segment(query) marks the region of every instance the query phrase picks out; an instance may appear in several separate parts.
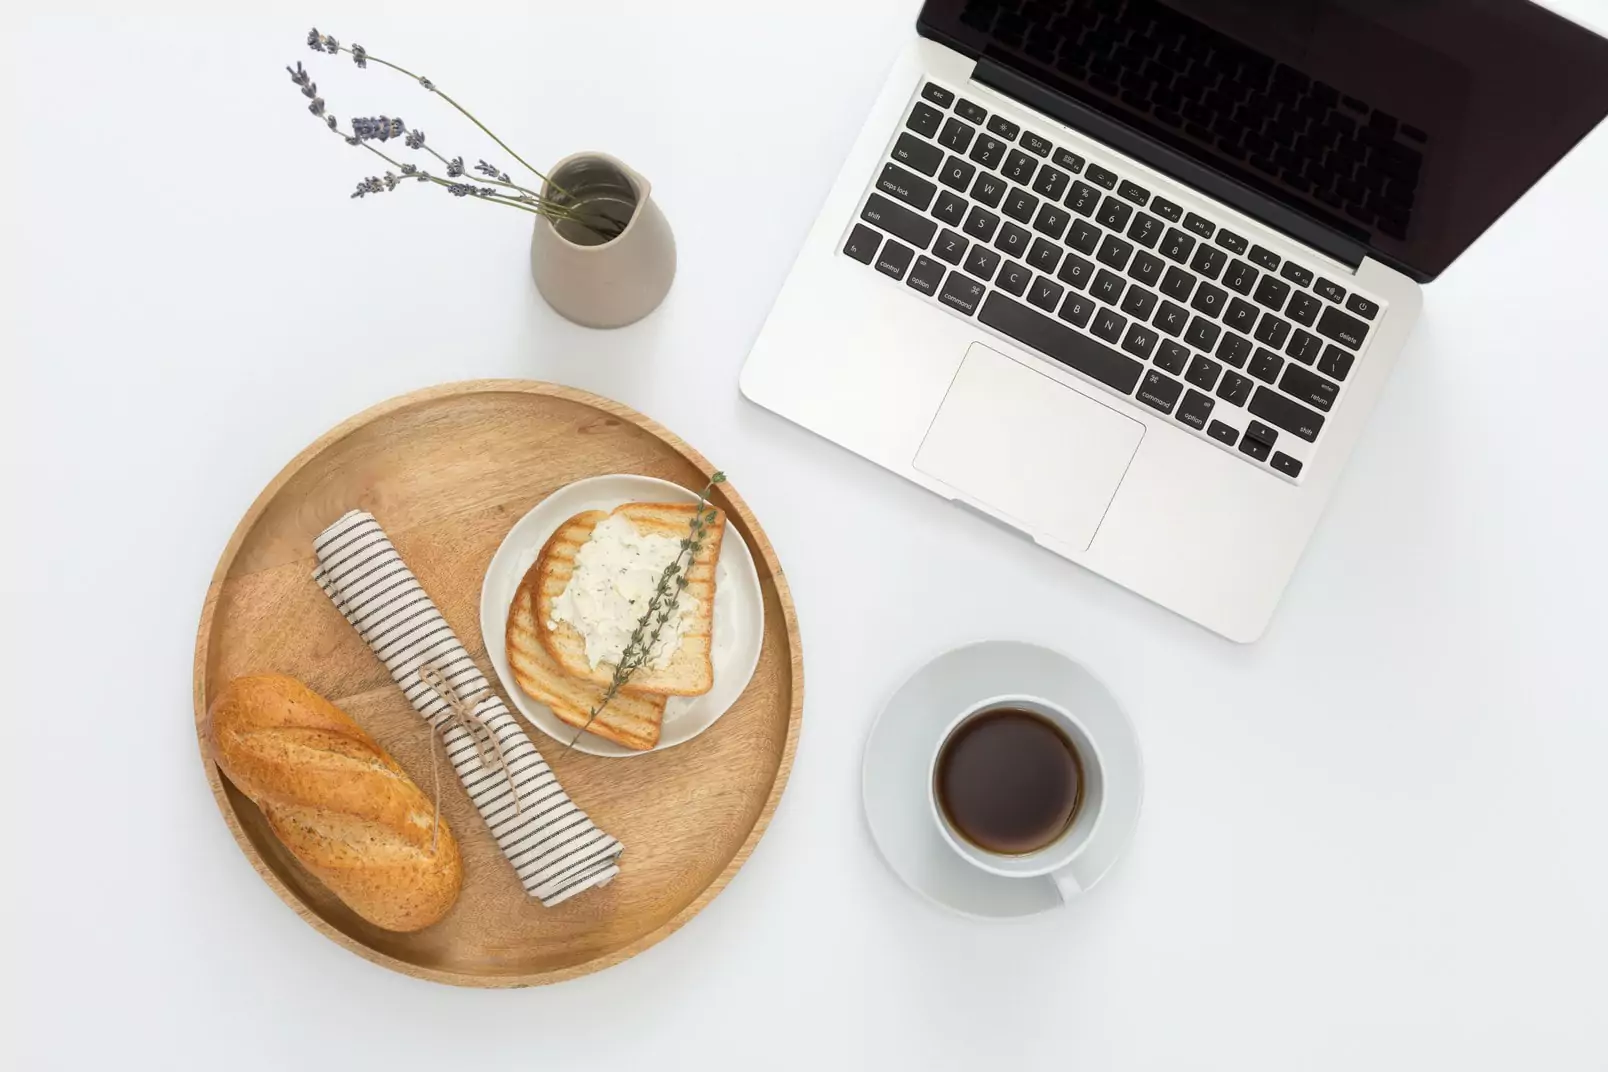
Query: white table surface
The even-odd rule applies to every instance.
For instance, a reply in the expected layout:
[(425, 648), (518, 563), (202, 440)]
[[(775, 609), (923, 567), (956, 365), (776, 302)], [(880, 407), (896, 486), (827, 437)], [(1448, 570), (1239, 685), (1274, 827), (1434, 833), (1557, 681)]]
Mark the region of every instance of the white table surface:
[[(540, 4), (540, 22), (459, 4), (408, 22), (334, 9), (279, 11), (250, 20), (11, 17), (6, 42), (3, 497), (7, 851), (2, 1048), (14, 1068), (568, 1068), (1597, 1069), (1608, 1067), (1608, 722), (1602, 682), (1608, 345), (1602, 253), (1608, 242), (1608, 129), (1599, 129), (1430, 289), (1423, 319), (1264, 641), (1236, 647), (744, 402), (735, 387), (741, 361), (918, 5), (835, 0), (780, 9), (733, 3)], [(189, 696), (194, 627), (209, 574), (236, 521), (260, 489), (304, 444), (361, 407), (427, 384), (477, 377), (542, 377), (613, 396), (672, 427), (727, 471), (769, 532), (794, 587), (807, 665), (807, 712), (793, 777), (767, 837), (715, 904), (658, 947), (604, 973), (544, 989), (483, 993), (418, 982), (368, 964), (308, 928), (255, 876), (220, 819), (197, 763)], [(893, 878), (868, 840), (857, 793), (861, 747), (875, 712), (900, 681), (938, 651), (989, 636), (1038, 640), (1082, 659), (1109, 683), (1135, 719), (1149, 765), (1146, 808), (1132, 852), (1100, 889), (1068, 911), (1013, 925), (979, 926), (929, 908)], [(526, 218), (417, 187), (355, 202), (345, 195), (373, 166), (317, 128), (281, 66), (303, 60), (338, 115), (400, 113), (442, 147), (493, 155), (401, 78), (306, 50), (312, 23), (423, 70), (537, 162), (583, 147), (612, 150), (652, 179), (680, 241), (680, 277), (663, 309), (633, 328), (602, 334), (568, 325), (540, 302), (526, 271)], [(603, 28), (609, 55), (565, 43)]]

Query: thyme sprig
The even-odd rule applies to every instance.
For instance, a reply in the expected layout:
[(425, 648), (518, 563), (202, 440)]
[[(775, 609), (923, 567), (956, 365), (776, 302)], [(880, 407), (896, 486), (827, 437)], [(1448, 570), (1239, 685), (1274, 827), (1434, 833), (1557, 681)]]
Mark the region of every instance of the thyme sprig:
[(701, 491), (689, 525), (689, 534), (681, 541), (679, 554), (666, 567), (649, 602), (617, 664), (610, 683), (585, 723), (576, 733), (564, 750), (566, 755), (632, 676), (646, 664), (656, 649), (663, 629), (674, 615), (682, 593), (689, 583), (687, 575), (701, 548), (708, 529), (718, 516), (715, 509), (707, 504), (714, 487), (725, 482), (725, 473), (716, 471)]

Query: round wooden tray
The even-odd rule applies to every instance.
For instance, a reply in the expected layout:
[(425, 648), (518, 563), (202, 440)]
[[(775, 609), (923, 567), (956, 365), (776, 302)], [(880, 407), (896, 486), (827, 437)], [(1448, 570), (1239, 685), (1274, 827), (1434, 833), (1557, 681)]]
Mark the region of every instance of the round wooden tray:
[[(371, 510), (491, 681), (477, 614), (481, 585), (490, 558), (513, 523), (547, 494), (579, 478), (608, 473), (640, 473), (699, 489), (713, 467), (665, 428), (621, 405), (577, 390), (531, 381), (475, 381), (432, 388), (391, 400), (350, 419), (307, 448), (276, 477), (240, 522), (218, 564), (201, 614), (194, 668), (194, 709), (198, 723), (222, 683), (242, 673), (281, 672), (300, 678), (352, 715), (423, 785), (431, 784), (429, 746), (420, 720), (382, 666), (311, 579), (313, 537), (350, 508)], [(627, 847), (618, 879), (549, 910), (527, 897), (456, 779), (443, 777), (443, 812), (462, 844), (466, 877), (459, 900), (444, 921), (415, 934), (388, 933), (359, 919), (298, 864), (268, 829), (261, 813), (226, 780), (202, 749), (203, 766), (224, 817), (248, 859), (271, 887), (314, 928), (368, 959), (406, 974), (459, 985), (498, 987), (551, 983), (611, 966), (660, 941), (708, 904), (743, 863), (763, 833), (786, 784), (801, 723), (803, 694), (801, 650), (793, 604), (774, 551), (754, 517), (728, 482), (714, 495), (754, 554), (765, 598), (765, 633), (758, 670), (737, 704), (712, 728), (685, 745), (625, 762), (563, 751), (537, 730), (531, 734), (574, 799)]]

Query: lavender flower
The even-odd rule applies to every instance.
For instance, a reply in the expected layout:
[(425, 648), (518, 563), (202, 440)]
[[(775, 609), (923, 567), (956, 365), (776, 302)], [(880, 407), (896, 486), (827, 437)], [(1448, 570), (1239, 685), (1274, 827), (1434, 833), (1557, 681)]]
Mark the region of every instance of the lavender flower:
[(309, 47), (315, 51), (322, 51), (322, 45), (323, 39), (321, 34), (314, 28), (309, 31), (306, 42)]
[(326, 122), (328, 126), (332, 131), (337, 130), (338, 125), (336, 117), (333, 114), (325, 116)]
[(415, 175), (418, 170), (416, 166), (410, 163), (406, 163), (401, 165), (402, 174), (409, 176)]
[(309, 111), (315, 116), (324, 116), (325, 103), (323, 99), (315, 96), (309, 106)]
[(367, 60), (366, 50), (361, 45), (354, 43), (351, 47), (351, 53), (354, 63), (359, 68), (366, 68)]
[(405, 126), (401, 119), (394, 119), (384, 116), (375, 117), (353, 118), (352, 123), (354, 136), (360, 140), (377, 140), (384, 142), (403, 133)]
[(462, 156), (455, 158), (447, 164), (447, 176), (455, 178), (464, 175), (465, 169)]
[(423, 148), (425, 141), (425, 133), (421, 130), (415, 129), (407, 132), (405, 143), (409, 149), (418, 149)]
[(475, 191), (471, 185), (462, 183), (453, 183), (448, 188), (448, 192), (457, 197), (464, 197)]
[(482, 174), (506, 183), (511, 183), (511, 180), (507, 173), (502, 172), (482, 159), (475, 166), (475, 170)]
[(434, 92), (435, 86), (427, 77), (419, 76), (418, 81), (421, 87), (428, 91)]
[(356, 191), (350, 196), (355, 199), (361, 198), (370, 193), (384, 192), (387, 188), (383, 182), (377, 177), (368, 177), (357, 184)]
[(331, 54), (337, 54), (340, 50), (339, 42), (332, 36), (324, 34), (323, 39), (325, 50)]
[(396, 174), (388, 171), (383, 178), (386, 191), (390, 191), (394, 190), (401, 180)]
[(294, 69), (287, 66), (286, 69), (295, 85), (305, 88), (313, 86), (310, 78), (310, 74), (304, 69), (302, 64), (298, 61)]

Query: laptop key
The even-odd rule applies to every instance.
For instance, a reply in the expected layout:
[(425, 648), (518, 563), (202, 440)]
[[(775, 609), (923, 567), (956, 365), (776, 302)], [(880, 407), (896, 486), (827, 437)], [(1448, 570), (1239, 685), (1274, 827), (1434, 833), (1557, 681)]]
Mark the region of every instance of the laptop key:
[(1301, 287), (1309, 286), (1313, 282), (1314, 275), (1311, 271), (1292, 262), (1286, 262), (1280, 270), (1280, 275), (1286, 279)]
[(1197, 279), (1182, 268), (1175, 266), (1168, 266), (1160, 284), (1161, 291), (1168, 296), (1179, 301), (1186, 301), (1193, 291)]
[(1377, 314), (1380, 306), (1358, 294), (1353, 293), (1346, 302), (1346, 308), (1367, 320), (1373, 320)]
[(1206, 431), (1211, 437), (1230, 446), (1234, 446), (1238, 439), (1238, 431), (1231, 426), (1221, 421), (1213, 420)]
[(1136, 395), (1140, 401), (1164, 413), (1170, 414), (1183, 390), (1182, 384), (1156, 370), (1150, 370), (1145, 376)]
[(1116, 305), (1127, 285), (1122, 278), (1109, 270), (1102, 269), (1098, 272), (1090, 289), (1091, 295), (1110, 305)]
[(1030, 303), (1043, 309), (1048, 312), (1054, 312), (1064, 292), (1064, 288), (1047, 276), (1041, 275), (1034, 280), (1027, 297)]
[(1224, 309), (1227, 298), (1227, 294), (1224, 290), (1209, 283), (1202, 282), (1196, 289), (1193, 298), (1190, 304), (1192, 309), (1214, 318), (1221, 315)]
[(1079, 252), (1087, 254), (1094, 254), (1102, 234), (1098, 228), (1084, 220), (1079, 219), (1073, 221), (1065, 237), (1067, 244)]
[(939, 181), (955, 190), (964, 192), (976, 171), (975, 166), (952, 155), (947, 158), (939, 175)]
[(1185, 340), (1192, 346), (1203, 351), (1210, 351), (1216, 344), (1222, 329), (1218, 324), (1199, 315), (1194, 315), (1185, 334)]
[(1095, 258), (1102, 263), (1118, 270), (1124, 268), (1133, 252), (1132, 245), (1114, 235), (1107, 234), (1104, 239)]
[(999, 115), (995, 115), (988, 120), (987, 127), (990, 131), (1009, 141), (1014, 141), (1020, 132), (1019, 126)]
[(1192, 268), (1208, 279), (1216, 280), (1229, 259), (1227, 254), (1222, 249), (1202, 243), (1199, 246), (1191, 263)]
[(1303, 467), (1302, 462), (1282, 452), (1275, 451), (1272, 456), (1270, 462), (1271, 467), (1293, 478), (1298, 477)]
[(982, 283), (964, 276), (960, 271), (951, 270), (939, 293), (940, 302), (970, 315), (976, 311), (986, 289)]
[(1111, 309), (1102, 307), (1096, 314), (1090, 329), (1098, 336), (1113, 344), (1118, 343), (1127, 324), (1127, 318)]
[(963, 220), (969, 206), (967, 201), (962, 197), (947, 190), (940, 190), (935, 204), (932, 211), (934, 215), (944, 222), (953, 226), (959, 226)]
[(1211, 238), (1215, 232), (1217, 226), (1204, 218), (1192, 212), (1187, 214), (1184, 220), (1184, 227), (1203, 238)]
[(1130, 265), (1128, 271), (1129, 276), (1148, 286), (1155, 287), (1159, 281), (1165, 262), (1153, 254), (1141, 250), (1136, 252)]
[(1098, 165), (1092, 164), (1087, 167), (1086, 176), (1093, 184), (1109, 190), (1116, 186), (1118, 178), (1114, 173)]
[(1320, 411), (1329, 412), (1340, 390), (1336, 384), (1296, 364), (1289, 364), (1277, 386), (1286, 393), (1299, 400), (1310, 404)]
[(1158, 337), (1157, 333), (1152, 329), (1140, 323), (1134, 323), (1129, 328), (1122, 343), (1122, 349), (1142, 359), (1148, 358), (1155, 347)]
[(914, 255), (911, 249), (890, 238), (883, 246), (876, 259), (875, 266), (878, 270), (895, 279), (902, 279)]
[(1304, 326), (1310, 327), (1315, 323), (1323, 308), (1320, 299), (1304, 291), (1299, 291), (1292, 295), (1285, 312), (1291, 319)]
[(1257, 347), (1250, 361), (1248, 372), (1257, 378), (1269, 383), (1275, 382), (1284, 363), (1283, 359), (1271, 351), (1263, 347)]
[(925, 294), (932, 295), (937, 291), (945, 272), (944, 265), (924, 255), (917, 258), (907, 280), (907, 285)]
[(1290, 285), (1268, 273), (1263, 277), (1255, 292), (1255, 301), (1276, 312), (1282, 309), (1284, 303), (1291, 291)]
[(1196, 243), (1196, 239), (1192, 236), (1177, 228), (1169, 228), (1161, 243), (1160, 252), (1164, 255), (1180, 264), (1186, 263)]
[(1322, 347), (1322, 342), (1318, 337), (1308, 332), (1298, 329), (1294, 332), (1285, 352), (1292, 358), (1307, 365), (1312, 365), (1317, 358)]
[[(1125, 394), (1132, 392), (1145, 367), (1130, 357), (1068, 328), (1031, 308), (995, 291), (986, 298), (979, 317), (979, 321), (1028, 347)], [(1080, 296), (1074, 295), (1068, 298), (1068, 306)], [(1077, 321), (1068, 316), (1064, 305), (1061, 316)]]
[(1066, 190), (1070, 179), (1068, 174), (1048, 165), (1044, 165), (1038, 171), (1032, 185), (1033, 190), (1050, 201), (1058, 202)]
[(997, 215), (979, 206), (973, 205), (962, 229), (971, 237), (981, 242), (987, 242), (992, 238), (1000, 221)]
[(1012, 149), (1006, 157), (1002, 172), (1009, 180), (1027, 186), (1037, 168), (1037, 161), (1022, 151)]
[(1231, 289), (1243, 295), (1250, 295), (1254, 288), (1255, 281), (1259, 273), (1247, 263), (1236, 259), (1229, 266), (1223, 278), (1224, 284)]
[(946, 122), (937, 140), (941, 145), (955, 153), (964, 153), (969, 146), (977, 128), (952, 116)]
[(1218, 231), (1215, 240), (1218, 244), (1232, 252), (1242, 256), (1247, 252), (1249, 245), (1248, 241), (1234, 232), (1224, 229)]
[(1142, 207), (1148, 202), (1150, 195), (1148, 190), (1128, 180), (1121, 180), (1118, 189), (1118, 195)]
[(1158, 301), (1156, 294), (1152, 291), (1136, 286), (1130, 286), (1121, 304), (1122, 311), (1140, 321), (1148, 321)]
[(989, 172), (979, 172), (971, 190), (971, 195), (974, 200), (991, 208), (998, 208), (1010, 185), (999, 177)]
[(1004, 157), (1006, 149), (1005, 143), (986, 134), (978, 136), (968, 156), (969, 159), (985, 167), (996, 170)]
[(1024, 190), (1013, 187), (1004, 202), (1003, 210), (1006, 214), (1023, 223), (1028, 223), (1032, 220), (1033, 214), (1038, 205), (1038, 198)]
[(1055, 270), (1060, 260), (1062, 253), (1061, 247), (1054, 242), (1041, 237), (1034, 239), (1026, 260), (1037, 270), (1044, 273), (1050, 273)]
[(1073, 174), (1079, 173), (1084, 169), (1085, 161), (1081, 156), (1066, 149), (1062, 148), (1054, 150), (1052, 159), (1055, 164)]
[(988, 113), (983, 107), (962, 97), (956, 104), (954, 109), (956, 114), (975, 124), (981, 124), (987, 117)]
[(1215, 393), (1220, 398), (1232, 405), (1244, 406), (1250, 397), (1254, 384), (1250, 379), (1233, 371), (1225, 371)]
[(1161, 236), (1165, 226), (1158, 218), (1143, 212), (1138, 212), (1132, 225), (1127, 232), (1129, 237), (1145, 248), (1153, 248)]
[(1277, 443), (1278, 435), (1278, 430), (1256, 420), (1251, 420), (1245, 430), (1244, 436), (1258, 441), (1270, 447)]
[(1060, 318), (1080, 327), (1087, 325), (1096, 307), (1096, 303), (1091, 299), (1075, 293), (1068, 295), (1057, 314)]
[(1277, 270), (1281, 262), (1280, 257), (1270, 250), (1259, 245), (1253, 245), (1250, 250), (1249, 259), (1266, 271), (1272, 272)]
[(1230, 302), (1224, 317), (1225, 325), (1245, 334), (1250, 334), (1260, 316), (1260, 311), (1255, 306), (1241, 298), (1234, 298)]
[(1108, 228), (1120, 232), (1126, 225), (1133, 212), (1132, 206), (1113, 195), (1107, 195), (1103, 200), (1096, 216), (1097, 221)]
[(1265, 461), (1271, 451), (1271, 445), (1253, 437), (1247, 433), (1241, 440), (1238, 447), (1240, 452), (1258, 461)]
[(1325, 278), (1320, 277), (1316, 282), (1313, 289), (1321, 296), (1331, 302), (1337, 304), (1343, 301), (1347, 294), (1346, 290), (1339, 285)]
[(1090, 216), (1098, 205), (1100, 195), (1096, 189), (1083, 182), (1073, 182), (1065, 202), (1068, 207), (1083, 216)]
[(1184, 209), (1176, 204), (1157, 195), (1150, 205), (1151, 210), (1168, 221), (1176, 223), (1182, 219)]
[(996, 286), (1015, 296), (1024, 295), (1031, 280), (1032, 274), (1030, 270), (1016, 261), (1006, 260), (1000, 268), (995, 281)]
[(1272, 313), (1265, 313), (1258, 324), (1254, 334), (1255, 339), (1274, 349), (1282, 348), (1291, 331), (1290, 324)]
[(1035, 229), (1053, 239), (1059, 239), (1065, 230), (1071, 215), (1063, 208), (1053, 202), (1047, 201), (1039, 209), (1033, 224)]
[(1050, 142), (1041, 136), (1029, 131), (1024, 131), (1018, 140), (1020, 145), (1041, 158), (1049, 155), (1051, 148)]
[(1080, 290), (1087, 286), (1095, 269), (1092, 263), (1074, 254), (1068, 254), (1057, 274), (1057, 278), (1075, 289)]
[(929, 81), (922, 87), (921, 96), (935, 104), (940, 108), (947, 109), (954, 100), (953, 92)]
[(865, 264), (871, 264), (874, 259), (882, 237), (878, 232), (864, 224), (855, 224), (842, 251), (852, 258)]
[(1152, 323), (1161, 331), (1176, 338), (1182, 335), (1188, 324), (1189, 314), (1185, 309), (1169, 301), (1162, 301)]
[(1316, 440), (1326, 418), (1316, 412), (1266, 386), (1257, 388), (1248, 406), (1249, 411), (1256, 416), (1309, 442)]
[(1190, 352), (1188, 348), (1174, 342), (1162, 339), (1152, 361), (1156, 366), (1176, 375), (1182, 375), (1190, 358)]
[(1198, 430), (1205, 430), (1207, 422), (1216, 402), (1208, 395), (1195, 390), (1188, 390), (1178, 409), (1176, 419)]
[(1316, 327), (1318, 333), (1352, 350), (1359, 350), (1368, 328), (1365, 323), (1334, 307), (1326, 308)]
[(1217, 357), (1226, 363), (1236, 368), (1243, 368), (1254, 347), (1248, 339), (1230, 332), (1225, 333), (1216, 350)]
[(1190, 383), (1205, 390), (1212, 390), (1224, 368), (1220, 363), (1202, 355), (1196, 355), (1190, 365), (1185, 377)]
[(937, 225), (929, 219), (874, 192), (869, 196), (861, 215), (862, 219), (887, 231), (919, 249), (925, 249), (937, 231)]
[(960, 265), (970, 241), (956, 232), (946, 229), (940, 234), (933, 248), (933, 254), (940, 259), (954, 265)]
[(937, 146), (915, 137), (908, 133), (901, 133), (892, 152), (894, 158), (926, 176), (934, 176), (943, 162), (944, 152)]
[(994, 240), (994, 245), (1007, 255), (1020, 258), (1026, 256), (1032, 234), (1025, 229), (1007, 220), (1001, 227)]
[(1335, 346), (1330, 345), (1325, 347), (1324, 353), (1318, 362), (1317, 367), (1323, 373), (1337, 380), (1342, 381), (1346, 378), (1354, 361), (1354, 355)]
[(893, 163), (887, 163), (877, 181), (877, 188), (883, 192), (922, 211), (926, 210), (932, 202), (937, 189), (933, 183)]
[(979, 243), (975, 243), (967, 257), (964, 265), (965, 271), (985, 281), (991, 280), (1002, 259), (999, 253)]
[(941, 113), (926, 103), (916, 102), (906, 123), (908, 128), (926, 137), (933, 137), (938, 131), (943, 118)]

